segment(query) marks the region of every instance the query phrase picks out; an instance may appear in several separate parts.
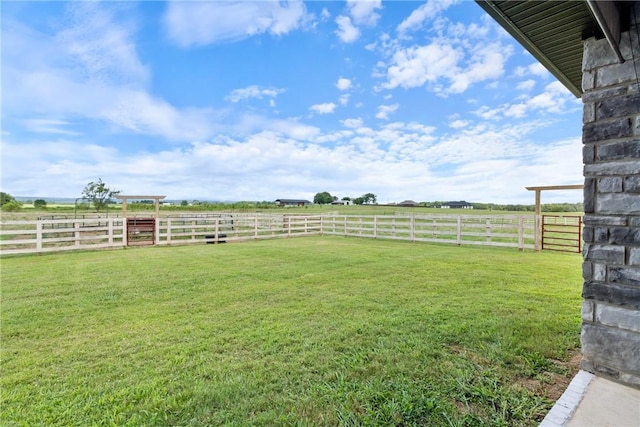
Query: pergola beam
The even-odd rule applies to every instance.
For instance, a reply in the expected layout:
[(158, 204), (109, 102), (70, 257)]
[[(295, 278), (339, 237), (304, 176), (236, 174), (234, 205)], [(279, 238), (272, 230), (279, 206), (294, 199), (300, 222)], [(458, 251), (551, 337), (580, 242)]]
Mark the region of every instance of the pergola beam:
[(165, 195), (161, 196), (153, 195), (154, 196), (146, 195), (116, 195), (114, 198), (121, 199), (123, 204), (122, 211), (122, 216), (126, 218), (127, 206), (127, 200), (155, 200), (155, 217), (158, 218), (159, 216), (159, 201), (167, 197)]

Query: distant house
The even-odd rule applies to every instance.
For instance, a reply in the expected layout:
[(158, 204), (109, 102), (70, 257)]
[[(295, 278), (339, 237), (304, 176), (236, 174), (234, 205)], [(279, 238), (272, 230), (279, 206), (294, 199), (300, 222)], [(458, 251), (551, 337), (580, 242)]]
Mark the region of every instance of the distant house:
[(446, 202), (441, 205), (441, 208), (462, 209), (473, 209), (473, 208), (472, 204), (465, 201), (452, 201), (450, 202)]
[(412, 200), (406, 200), (397, 204), (397, 206), (411, 207), (415, 207), (418, 206), (418, 203)]
[(311, 202), (307, 200), (297, 199), (276, 199), (275, 202), (278, 206), (285, 207), (295, 207), (306, 206), (311, 205)]
[(351, 205), (354, 203), (350, 200), (335, 200), (330, 204), (335, 205)]

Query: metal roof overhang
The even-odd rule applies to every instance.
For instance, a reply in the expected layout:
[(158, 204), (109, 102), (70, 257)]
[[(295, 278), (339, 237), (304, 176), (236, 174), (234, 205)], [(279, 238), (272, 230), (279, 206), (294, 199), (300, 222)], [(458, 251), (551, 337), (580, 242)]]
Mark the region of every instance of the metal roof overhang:
[[(591, 36), (601, 37), (606, 36), (615, 52), (620, 57), (618, 48), (620, 15), (610, 17), (608, 12), (619, 12), (619, 2), (584, 1), (493, 1), (475, 0), (479, 5), (519, 42), (547, 69), (577, 97), (582, 97), (582, 70), (583, 40)], [(611, 30), (610, 26), (619, 26)]]

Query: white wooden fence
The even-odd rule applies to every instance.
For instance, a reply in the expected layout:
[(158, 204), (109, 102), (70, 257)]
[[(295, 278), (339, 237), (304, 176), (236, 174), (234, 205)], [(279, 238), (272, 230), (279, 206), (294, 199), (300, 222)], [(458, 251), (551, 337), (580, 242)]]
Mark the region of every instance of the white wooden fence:
[[(212, 214), (204, 216), (160, 218), (156, 220), (156, 228), (153, 240), (146, 243), (158, 245), (197, 244), (232, 242), (261, 239), (317, 235), (334, 235), (427, 242), (515, 247), (522, 250), (534, 247), (534, 216), (430, 215), (290, 215), (268, 214)], [(127, 230), (126, 221), (121, 218), (85, 218), (79, 219), (48, 219), (33, 221), (0, 221), (0, 254), (40, 253), (56, 251), (127, 247), (127, 236), (132, 236), (136, 230)]]
[(499, 216), (467, 215), (410, 215), (376, 216), (336, 215), (323, 218), (322, 233), (330, 235), (338, 235), (414, 241), (463, 244), (514, 247), (522, 250), (534, 248), (534, 237), (535, 225), (533, 216), (519, 216), (515, 215)]

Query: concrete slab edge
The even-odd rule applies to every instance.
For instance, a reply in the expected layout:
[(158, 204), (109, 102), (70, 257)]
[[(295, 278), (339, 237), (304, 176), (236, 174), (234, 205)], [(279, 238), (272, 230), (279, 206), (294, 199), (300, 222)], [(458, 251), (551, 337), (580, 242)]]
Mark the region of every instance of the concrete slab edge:
[(541, 422), (540, 427), (565, 427), (575, 412), (586, 393), (588, 386), (594, 378), (593, 374), (580, 370), (572, 380), (567, 388), (560, 398)]

